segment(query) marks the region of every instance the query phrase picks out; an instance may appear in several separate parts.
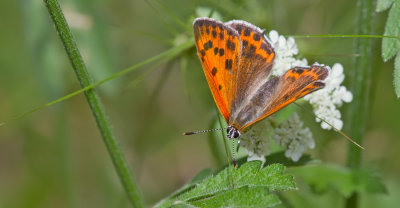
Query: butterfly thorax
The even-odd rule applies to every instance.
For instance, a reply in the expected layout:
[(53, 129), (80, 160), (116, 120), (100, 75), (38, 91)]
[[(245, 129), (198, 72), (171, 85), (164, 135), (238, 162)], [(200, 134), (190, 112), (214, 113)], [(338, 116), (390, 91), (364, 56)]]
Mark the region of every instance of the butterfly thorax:
[(236, 127), (232, 126), (228, 126), (227, 131), (227, 136), (229, 139), (238, 138), (241, 134), (240, 132)]

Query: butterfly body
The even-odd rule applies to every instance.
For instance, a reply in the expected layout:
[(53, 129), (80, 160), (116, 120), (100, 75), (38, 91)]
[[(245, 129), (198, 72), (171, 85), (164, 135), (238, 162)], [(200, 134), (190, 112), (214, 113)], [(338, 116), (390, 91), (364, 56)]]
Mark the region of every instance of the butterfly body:
[(197, 49), (208, 84), (218, 108), (228, 124), (227, 133), (228, 138), (237, 138), (249, 127), (253, 124), (269, 116), (282, 108), (307, 94), (324, 87), (323, 80), (327, 77), (329, 72), (327, 68), (319, 65), (313, 65), (309, 67), (295, 67), (288, 70), (283, 76), (270, 76), (270, 74), (275, 56), (275, 52), (270, 42), (264, 34), (264, 31), (253, 25), (244, 21), (235, 20), (224, 23), (208, 18), (196, 18), (193, 24)]

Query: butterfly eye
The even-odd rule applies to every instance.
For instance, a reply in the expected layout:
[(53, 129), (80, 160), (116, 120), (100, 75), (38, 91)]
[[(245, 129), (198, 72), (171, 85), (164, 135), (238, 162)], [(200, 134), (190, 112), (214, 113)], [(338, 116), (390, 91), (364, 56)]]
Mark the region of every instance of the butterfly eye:
[(233, 138), (238, 138), (240, 136), (240, 132), (237, 130), (235, 131), (233, 136), (235, 137)]
[(234, 138), (238, 138), (240, 135), (240, 133), (238, 129), (232, 126), (229, 126), (227, 129), (227, 137), (230, 139)]

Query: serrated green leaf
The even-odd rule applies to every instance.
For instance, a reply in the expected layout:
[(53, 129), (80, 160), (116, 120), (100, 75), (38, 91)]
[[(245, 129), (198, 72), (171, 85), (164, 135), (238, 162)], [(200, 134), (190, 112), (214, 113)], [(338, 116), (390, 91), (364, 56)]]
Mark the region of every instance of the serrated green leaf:
[(232, 180), (235, 188), (240, 188), (245, 186), (254, 187), (265, 187), (270, 190), (277, 191), (293, 189), (295, 188), (293, 177), (287, 174), (283, 174), (284, 166), (279, 164), (274, 164), (266, 167), (260, 170), (261, 165), (261, 161), (254, 161), (243, 164), (239, 169), (234, 169), (230, 167), (222, 171), (214, 177), (210, 177), (204, 180), (200, 185), (183, 195), (178, 198), (184, 200), (190, 200), (194, 198), (199, 198), (209, 196), (223, 191), (232, 190)]
[[(208, 169), (204, 169), (197, 174), (192, 180), (192, 181), (182, 187), (173, 193), (168, 197), (159, 203), (160, 204), (165, 204), (163, 203), (167, 202), (168, 198), (173, 198), (193, 188), (199, 183), (209, 176), (211, 175), (211, 170), (207, 168)], [(154, 207), (158, 207), (157, 205)]]
[(352, 171), (352, 170), (343, 167), (328, 165), (316, 165), (293, 169), (291, 171), (307, 182), (313, 189), (317, 193), (322, 193), (332, 188), (340, 192), (343, 196), (348, 197), (354, 192), (382, 193), (386, 193), (386, 189), (379, 178), (371, 171), (363, 170)]
[[(265, 157), (266, 162), (264, 163), (264, 167), (270, 165), (277, 163), (281, 164), (286, 167), (293, 167), (302, 166), (306, 165), (317, 164), (319, 161), (313, 158), (309, 155), (307, 154), (302, 155), (302, 157), (298, 160), (300, 161), (295, 162), (285, 156), (285, 151), (280, 151), (271, 154)], [(247, 162), (247, 156), (236, 159), (236, 161), (239, 166)]]
[(206, 200), (201, 200), (193, 202), (190, 202), (190, 204), (196, 207), (208, 207), (212, 208), (217, 207), (272, 207), (277, 205), (281, 203), (279, 199), (276, 195), (270, 194), (260, 187), (252, 188), (243, 187), (239, 189), (234, 189), (212, 197)]
[[(246, 198), (239, 198), (240, 192), (244, 191), (242, 196), (248, 197), (249, 193), (266, 196), (271, 195), (271, 191), (279, 191), (292, 190), (296, 188), (293, 178), (293, 176), (283, 173), (285, 167), (280, 164), (273, 164), (261, 169), (261, 161), (252, 161), (242, 165), (238, 170), (230, 166), (221, 171), (214, 176), (210, 176), (205, 179), (199, 184), (181, 195), (176, 195), (160, 203), (155, 207), (169, 207), (177, 205), (190, 204), (195, 207), (204, 204), (210, 204), (226, 203), (218, 200), (228, 201), (227, 198), (235, 196), (237, 199), (230, 199), (229, 203), (232, 203), (240, 201), (247, 204), (242, 206), (253, 206), (253, 204), (258, 202), (245, 199)], [(277, 202), (271, 198), (268, 198), (271, 206)], [(208, 200), (212, 200), (209, 203)]]
[[(388, 19), (386, 23), (384, 36), (400, 36), (400, 1), (394, 1), (391, 9), (390, 10)], [(382, 42), (382, 56), (385, 62), (391, 58), (399, 51), (400, 47), (400, 42), (398, 39), (394, 38), (384, 38)]]
[(393, 83), (394, 85), (395, 91), (398, 99), (399, 97), (400, 99), (400, 51), (397, 55), (396, 60), (395, 58), (394, 69), (394, 74), (393, 72), (394, 79)]
[(376, 11), (379, 12), (383, 11), (389, 8), (393, 2), (393, 0), (377, 0), (377, 2)]

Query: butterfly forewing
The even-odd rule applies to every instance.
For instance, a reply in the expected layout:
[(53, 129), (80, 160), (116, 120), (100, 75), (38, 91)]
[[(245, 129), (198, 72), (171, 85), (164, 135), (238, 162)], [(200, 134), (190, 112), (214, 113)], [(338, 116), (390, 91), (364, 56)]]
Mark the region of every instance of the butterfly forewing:
[(286, 72), (283, 76), (271, 78), (263, 85), (258, 89), (256, 94), (250, 98), (251, 102), (247, 105), (243, 107), (241, 111), (237, 113), (232, 125), (242, 131), (254, 123), (263, 119), (269, 116), (284, 107), (308, 94), (324, 87), (326, 85), (321, 81), (325, 80), (329, 73), (329, 71), (326, 67), (315, 65), (308, 67), (295, 67)]
[(221, 113), (227, 122), (230, 115), (231, 103), (233, 97), (233, 91), (235, 83), (235, 78), (234, 77), (238, 68), (238, 64), (241, 47), (239, 35), (234, 29), (221, 22), (208, 18), (197, 18), (193, 23), (195, 39), (197, 48), (198, 55), (199, 55), (206, 78), (214, 99)]
[(242, 109), (246, 106), (250, 107), (252, 102), (250, 98), (256, 94), (258, 89), (267, 81), (270, 73), (275, 55), (274, 49), (273, 48), (265, 36), (263, 31), (259, 28), (246, 22), (237, 20), (232, 21), (225, 23), (235, 29), (239, 34), (242, 43), (242, 47), (239, 64), (239, 69), (237, 73), (235, 82), (236, 86), (231, 112), (230, 122), (233, 122), (233, 120)]

